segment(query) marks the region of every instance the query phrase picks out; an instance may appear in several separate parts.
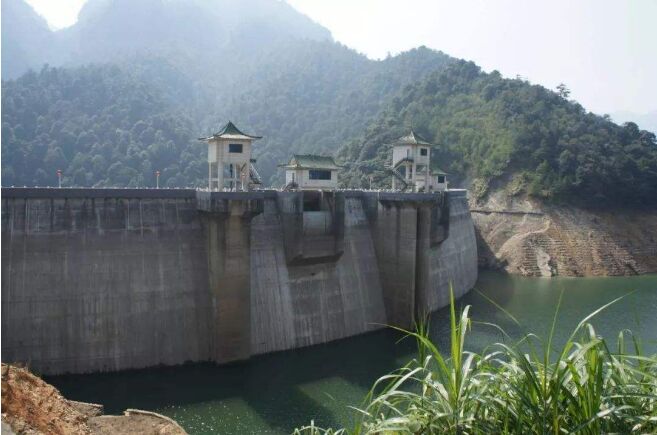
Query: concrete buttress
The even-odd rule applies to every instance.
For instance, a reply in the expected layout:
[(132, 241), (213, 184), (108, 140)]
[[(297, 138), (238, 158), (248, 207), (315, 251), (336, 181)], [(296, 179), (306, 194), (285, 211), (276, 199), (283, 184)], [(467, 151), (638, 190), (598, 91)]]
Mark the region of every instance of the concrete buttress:
[(251, 222), (254, 216), (262, 212), (262, 199), (228, 199), (219, 193), (204, 193), (200, 199), (203, 219), (208, 245), (208, 278), (213, 304), (212, 308), (214, 332), (212, 343), (214, 361), (220, 363), (230, 362), (249, 358), (251, 354), (250, 332), (251, 318), (251, 252), (250, 248)]
[(231, 362), (259, 354), (328, 342), (392, 325), (409, 328), (418, 317), (448, 304), (450, 283), (457, 298), (473, 286), (477, 277), (476, 240), (464, 190), (439, 193), (407, 193), (354, 191), (256, 192), (214, 192), (183, 189), (74, 189), (2, 188), (2, 357), (4, 362), (23, 362), (41, 374), (83, 373), (124, 370), (197, 361)]

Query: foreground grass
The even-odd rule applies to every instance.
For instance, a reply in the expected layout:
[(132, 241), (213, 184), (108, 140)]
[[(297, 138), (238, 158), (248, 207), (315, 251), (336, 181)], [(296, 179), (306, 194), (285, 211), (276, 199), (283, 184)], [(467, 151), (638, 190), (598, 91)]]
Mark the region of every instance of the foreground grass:
[[(605, 340), (597, 336), (589, 320), (614, 302), (601, 307), (581, 321), (562, 348), (553, 350), (552, 341), (558, 312), (557, 308), (548, 342), (544, 344), (536, 335), (528, 334), (515, 345), (497, 344), (480, 353), (467, 352), (464, 347), (466, 335), (471, 325), (468, 306), (457, 316), (452, 295), (450, 312), (451, 330), (449, 357), (444, 357), (429, 337), (427, 324), (418, 325), (415, 332), (404, 331), (418, 342), (418, 357), (398, 370), (377, 380), (370, 392), (362, 409), (357, 409), (359, 421), (353, 429), (324, 429), (312, 425), (295, 430), (298, 435), (430, 433), (479, 434), (503, 433), (544, 434), (657, 433), (657, 357), (643, 356), (638, 341), (628, 332), (620, 333), (613, 350)], [(627, 336), (632, 337), (628, 346)]]

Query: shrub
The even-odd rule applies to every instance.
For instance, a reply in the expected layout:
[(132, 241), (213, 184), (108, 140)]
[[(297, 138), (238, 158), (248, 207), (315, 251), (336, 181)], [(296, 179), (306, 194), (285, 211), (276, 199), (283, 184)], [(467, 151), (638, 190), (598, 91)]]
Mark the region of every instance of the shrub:
[(506, 433), (538, 434), (579, 433), (583, 434), (616, 433), (657, 433), (657, 357), (643, 356), (638, 340), (632, 339), (633, 351), (628, 353), (626, 339), (627, 331), (619, 333), (615, 352), (603, 338), (597, 336), (589, 320), (617, 300), (598, 309), (580, 322), (561, 349), (553, 349), (552, 342), (558, 309), (546, 344), (530, 333), (514, 345), (498, 343), (480, 353), (465, 351), (465, 339), (471, 324), (468, 306), (457, 315), (452, 294), (450, 315), (451, 325), (450, 349), (446, 357), (429, 338), (426, 323), (413, 332), (403, 331), (418, 342), (418, 357), (400, 369), (378, 379), (370, 391), (360, 415), (359, 423), (350, 431), (317, 428), (314, 424), (296, 430), (295, 434), (392, 434), (401, 433), (424, 434), (434, 433), (475, 434)]

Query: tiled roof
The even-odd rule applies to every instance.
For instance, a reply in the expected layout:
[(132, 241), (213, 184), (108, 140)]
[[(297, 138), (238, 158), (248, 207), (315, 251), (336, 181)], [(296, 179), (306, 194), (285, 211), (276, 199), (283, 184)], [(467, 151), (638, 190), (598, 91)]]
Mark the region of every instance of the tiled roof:
[(250, 135), (242, 132), (229, 120), (218, 132), (214, 133), (211, 137), (205, 138), (198, 138), (201, 140), (215, 139), (219, 138), (224, 139), (239, 139), (246, 140), (261, 139), (261, 136)]
[(307, 154), (294, 154), (287, 164), (281, 165), (283, 167), (291, 169), (323, 169), (336, 170), (340, 168), (336, 163), (333, 157)]
[(405, 144), (424, 145), (431, 146), (432, 144), (423, 138), (412, 130), (411, 129), (410, 133), (398, 139), (394, 144)]

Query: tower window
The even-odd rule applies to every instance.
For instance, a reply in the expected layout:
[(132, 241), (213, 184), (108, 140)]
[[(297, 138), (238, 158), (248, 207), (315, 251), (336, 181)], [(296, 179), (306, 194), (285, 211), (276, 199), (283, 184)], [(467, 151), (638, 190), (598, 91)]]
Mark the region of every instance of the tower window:
[(243, 151), (243, 145), (241, 144), (229, 144), (229, 153), (242, 153)]
[(329, 170), (311, 170), (313, 169), (309, 170), (309, 179), (314, 180), (331, 180), (331, 171)]
[(423, 156), (427, 156), (428, 154), (428, 149), (426, 148), (421, 148), (420, 151), (420, 155)]
[(443, 175), (439, 175), (438, 178), (438, 183), (443, 184), (441, 183), (445, 183), (445, 176)]

